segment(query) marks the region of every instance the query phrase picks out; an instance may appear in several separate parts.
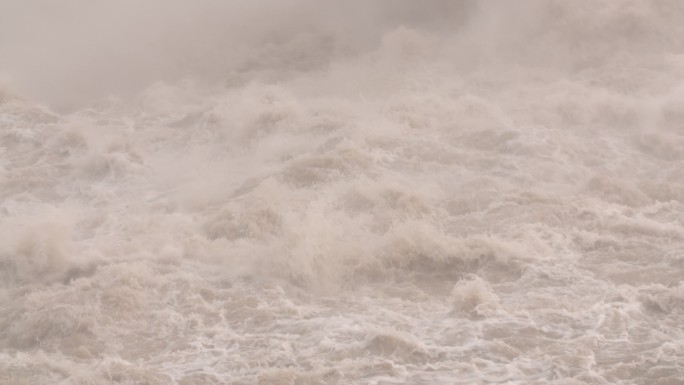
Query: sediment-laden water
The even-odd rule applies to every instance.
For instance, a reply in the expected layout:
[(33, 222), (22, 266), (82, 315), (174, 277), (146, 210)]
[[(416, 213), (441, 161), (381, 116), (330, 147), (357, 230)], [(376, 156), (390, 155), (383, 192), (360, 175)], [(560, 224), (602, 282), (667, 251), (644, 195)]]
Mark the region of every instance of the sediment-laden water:
[(0, 95), (0, 384), (377, 384), (615, 384), (684, 385), (684, 3), (678, 0), (476, 1), (278, 2), (104, 2), (3, 0), (0, 71), (5, 78)]

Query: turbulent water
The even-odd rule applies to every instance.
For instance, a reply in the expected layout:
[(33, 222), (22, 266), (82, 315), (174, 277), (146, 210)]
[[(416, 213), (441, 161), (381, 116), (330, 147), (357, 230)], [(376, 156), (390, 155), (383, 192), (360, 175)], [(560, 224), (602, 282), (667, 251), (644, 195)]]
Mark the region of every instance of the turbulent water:
[(238, 2), (125, 1), (112, 2), (0, 0), (0, 71), (4, 73), (0, 102), (0, 383), (9, 385), (188, 384), (613, 384), (684, 385), (684, 4), (681, 0), (361, 1), (340, 2), (307, 0)]

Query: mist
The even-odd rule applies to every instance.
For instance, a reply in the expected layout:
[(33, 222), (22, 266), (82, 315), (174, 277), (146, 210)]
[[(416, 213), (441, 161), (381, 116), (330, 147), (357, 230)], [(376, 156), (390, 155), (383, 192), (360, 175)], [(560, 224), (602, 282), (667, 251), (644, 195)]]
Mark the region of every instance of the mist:
[(7, 84), (18, 92), (57, 106), (81, 105), (112, 95), (131, 96), (155, 82), (173, 82), (184, 78), (212, 82), (240, 73), (257, 72), (261, 69), (302, 71), (321, 70), (336, 57), (362, 54), (376, 47), (384, 34), (401, 25), (413, 28), (435, 28), (452, 29), (455, 24), (463, 23), (473, 7), (472, 2), (432, 0), (420, 4), (410, 1), (347, 2), (299, 0), (285, 2), (262, 0), (248, 2), (204, 0), (189, 2), (177, 0), (121, 1), (116, 2), (67, 0), (58, 1), (38, 0), (19, 1), (5, 0), (0, 5), (0, 69)]

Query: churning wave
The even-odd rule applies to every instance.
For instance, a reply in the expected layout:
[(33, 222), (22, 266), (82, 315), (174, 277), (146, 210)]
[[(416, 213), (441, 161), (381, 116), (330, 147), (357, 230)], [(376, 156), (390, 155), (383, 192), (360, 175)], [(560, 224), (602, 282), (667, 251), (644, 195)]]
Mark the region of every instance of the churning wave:
[(684, 384), (684, 3), (678, 0), (478, 1), (279, 2), (264, 0), (249, 3), (158, 1), (87, 4), (75, 0), (0, 4), (7, 22), (1, 28), (0, 99), (0, 384), (557, 384)]

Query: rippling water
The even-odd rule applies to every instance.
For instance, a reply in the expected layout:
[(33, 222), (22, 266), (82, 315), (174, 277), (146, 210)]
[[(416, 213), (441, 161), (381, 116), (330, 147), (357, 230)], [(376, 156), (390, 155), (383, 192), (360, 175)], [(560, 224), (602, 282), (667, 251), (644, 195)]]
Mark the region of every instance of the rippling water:
[(494, 384), (684, 384), (684, 4), (680, 0), (474, 1), (280, 2), (260, 0), (253, 3), (156, 1), (86, 4), (77, 0), (5, 2), (0, 67), (6, 79), (0, 95), (0, 384)]

